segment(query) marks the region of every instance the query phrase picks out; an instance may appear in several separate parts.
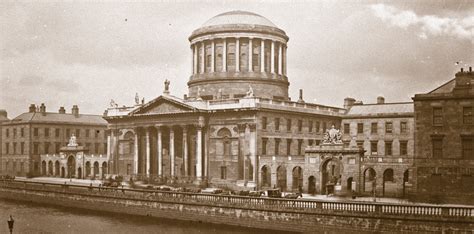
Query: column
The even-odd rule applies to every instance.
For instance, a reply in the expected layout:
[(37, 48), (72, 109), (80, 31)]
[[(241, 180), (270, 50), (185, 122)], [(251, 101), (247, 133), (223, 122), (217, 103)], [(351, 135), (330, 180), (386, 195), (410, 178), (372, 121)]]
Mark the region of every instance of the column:
[(111, 144), (111, 138), (110, 134), (107, 134), (107, 160), (111, 159), (110, 158), (111, 150), (110, 152), (111, 148), (110, 150)]
[(287, 69), (287, 48), (285, 45), (283, 48), (283, 64), (282, 69), (283, 75), (285, 75), (286, 77)]
[(223, 54), (222, 59), (223, 57), (222, 66), (223, 66), (222, 71), (225, 72), (227, 71), (227, 60), (226, 62), (227, 54), (227, 45), (226, 38), (223, 38), (223, 52), (222, 52)]
[[(52, 163), (52, 168), (53, 166), (52, 172), (52, 176), (55, 177), (56, 175), (56, 170), (55, 163)], [(8, 170), (8, 168), (5, 169)]]
[(275, 62), (275, 56), (274, 58), (275, 52), (275, 41), (271, 41), (271, 49), (270, 60), (271, 62), (270, 67), (270, 71), (271, 73), (275, 73), (275, 68), (274, 70)]
[[(43, 174), (47, 176), (50, 176), (48, 175), (49, 171), (49, 163), (46, 161), (45, 160), (46, 164), (45, 170), (46, 170)], [(0, 167), (2, 166), (1, 164)], [(41, 167), (42, 169), (42, 166)]]
[(146, 159), (145, 163), (146, 167), (146, 175), (149, 176), (150, 172), (150, 130), (148, 127), (146, 130), (146, 139), (145, 137), (146, 143)]
[(100, 165), (99, 168), (99, 178), (103, 179), (102, 174), (103, 176), (102, 170), (103, 170), (101, 165), (99, 164)]
[(203, 154), (204, 162), (204, 173), (203, 173), (207, 180), (208, 174), (208, 150), (207, 146), (208, 138), (208, 133), (206, 129), (203, 133), (204, 135), (204, 156)]
[(116, 143), (115, 134), (115, 130), (112, 129), (111, 132), (111, 144), (110, 148), (111, 154), (110, 156), (112, 157), (108, 158), (109, 165), (111, 160), (113, 163), (114, 168), (115, 166), (115, 159), (116, 155), (114, 154), (116, 154), (115, 149), (116, 149), (115, 145)]
[(197, 133), (196, 134), (196, 176), (198, 180), (200, 180), (202, 176), (202, 127), (198, 125), (196, 128)]
[(184, 169), (184, 175), (186, 176), (190, 175), (188, 173), (188, 153), (187, 130), (187, 126), (185, 125), (182, 127), (183, 131), (183, 151)]
[(252, 178), (249, 178), (249, 180), (256, 182), (256, 179), (258, 174), (258, 170), (256, 156), (256, 140), (257, 142), (256, 135), (256, 124), (252, 123), (254, 124), (249, 124), (250, 134), (250, 140), (249, 145), (250, 149), (249, 150), (251, 163), (253, 168)]
[(260, 68), (261, 72), (265, 72), (265, 57), (264, 52), (265, 54), (264, 47), (264, 41), (265, 40), (261, 39), (261, 47), (260, 58), (261, 56)]
[(236, 38), (235, 53), (236, 69), (235, 71), (238, 72), (240, 71), (240, 42), (239, 38)]
[(133, 130), (135, 131), (134, 148), (134, 161), (133, 159), (134, 167), (134, 173), (135, 175), (138, 174), (138, 159), (139, 155), (138, 134), (138, 129)]
[(211, 57), (211, 72), (215, 72), (215, 42), (213, 39), (211, 43), (212, 48)]
[(198, 72), (198, 50), (196, 42), (194, 45), (193, 43), (193, 51), (194, 49), (193, 58), (193, 63), (194, 67), (193, 74), (197, 74)]
[(282, 72), (282, 43), (279, 43), (279, 47), (277, 48), (279, 48), (278, 63), (278, 74), (280, 74), (281, 76)]
[(244, 133), (245, 135), (246, 124), (239, 124), (237, 125), (238, 133), (238, 165), (238, 179), (240, 180), (244, 180), (245, 178), (245, 147), (246, 149), (244, 142), (245, 144)]
[(192, 57), (191, 55), (191, 73), (193, 76), (194, 72), (194, 50), (192, 46), (191, 44), (190, 48)]
[(200, 73), (204, 73), (205, 71), (205, 43), (203, 42), (200, 43), (201, 47), (201, 54), (200, 58), (201, 64), (200, 62), (201, 68)]
[(162, 137), (161, 126), (157, 125), (159, 126), (156, 126), (157, 130), (157, 149), (158, 165), (158, 175), (161, 176), (162, 176), (163, 172), (162, 174)]
[(249, 68), (249, 72), (252, 72), (253, 70), (253, 39), (251, 38), (249, 38), (249, 53), (248, 57), (249, 61), (248, 62)]
[(175, 176), (175, 159), (174, 142), (174, 132), (172, 126), (170, 128), (169, 139), (169, 143), (170, 143), (169, 147), (169, 151), (171, 163), (171, 175), (172, 177)]

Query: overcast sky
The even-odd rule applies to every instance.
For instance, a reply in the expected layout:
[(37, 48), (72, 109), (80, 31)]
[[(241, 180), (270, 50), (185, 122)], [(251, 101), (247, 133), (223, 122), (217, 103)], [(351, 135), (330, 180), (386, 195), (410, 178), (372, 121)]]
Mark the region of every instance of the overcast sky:
[(10, 119), (27, 110), (30, 103), (45, 103), (48, 111), (55, 112), (63, 105), (70, 114), (72, 105), (78, 104), (81, 113), (102, 114), (112, 98), (120, 105), (132, 105), (136, 92), (148, 101), (162, 94), (164, 80), (169, 78), (171, 94), (181, 97), (187, 92), (187, 84), (191, 71), (191, 57), (188, 36), (210, 18), (225, 11), (238, 10), (251, 11), (266, 17), (286, 32), (290, 39), (288, 45), (288, 75), (292, 100), (297, 100), (298, 89), (303, 88), (305, 101), (342, 107), (344, 97), (352, 97), (367, 103), (374, 103), (378, 95), (385, 96), (387, 102), (411, 101), (411, 97), (416, 93), (427, 92), (453, 78), (456, 71), (461, 68), (454, 63), (462, 60), (461, 66), (473, 66), (474, 5), (471, 0), (443, 1), (420, 1), (377, 2), (359, 1), (341, 1), (337, 3), (330, 1), (306, 2), (232, 1), (222, 2), (208, 1), (176, 2), (172, 1), (137, 3), (111, 2), (26, 3), (0, 2), (0, 109), (7, 109)]

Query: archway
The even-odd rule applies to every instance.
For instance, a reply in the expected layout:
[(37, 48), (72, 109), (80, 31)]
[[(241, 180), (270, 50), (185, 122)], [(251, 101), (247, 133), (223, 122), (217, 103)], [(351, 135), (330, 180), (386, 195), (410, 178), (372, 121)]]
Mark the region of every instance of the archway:
[(293, 180), (292, 183), (292, 189), (296, 190), (303, 186), (303, 171), (301, 167), (297, 166), (293, 168), (292, 175)]
[(367, 168), (364, 172), (364, 192), (373, 192), (375, 188), (376, 174), (375, 170), (372, 168)]
[(270, 168), (266, 165), (262, 167), (261, 171), (262, 187), (270, 187), (271, 185), (271, 177)]
[(403, 196), (406, 196), (406, 183), (408, 183), (409, 179), (409, 172), (407, 169), (404, 173), (403, 180)]
[(82, 179), (82, 169), (80, 166), (77, 170), (77, 178)]
[(281, 188), (282, 191), (285, 191), (287, 186), (287, 180), (286, 175), (287, 177), (286, 169), (287, 168), (283, 166), (279, 166), (277, 169), (277, 187)]
[(310, 176), (308, 179), (308, 193), (313, 194), (317, 193), (316, 192), (316, 178), (314, 176)]
[(354, 189), (352, 187), (353, 177), (349, 177), (347, 180), (347, 187), (346, 187), (348, 192), (350, 192)]
[(47, 175), (46, 165), (46, 161), (42, 161), (41, 166), (41, 175), (45, 176), (46, 175)]
[(107, 173), (107, 164), (108, 163), (104, 162), (102, 164), (102, 173), (101, 178), (105, 178), (105, 176)]
[(335, 192), (334, 191), (334, 187), (336, 184), (340, 184), (341, 177), (342, 173), (342, 166), (339, 160), (338, 159), (330, 158), (322, 164), (321, 173), (321, 194), (326, 194)]
[(94, 162), (93, 174), (93, 178), (96, 178), (97, 175), (99, 175), (99, 164), (96, 160), (96, 162)]
[(63, 179), (65, 176), (65, 168), (63, 167), (61, 167), (61, 171), (60, 175)]
[(389, 168), (390, 169), (386, 169), (383, 174), (383, 188), (382, 195), (384, 196), (387, 194), (385, 193), (390, 194), (394, 192), (395, 192), (394, 189), (393, 185), (394, 181), (394, 174), (393, 169)]
[(54, 176), (53, 173), (53, 163), (54, 162), (50, 161), (48, 163), (48, 175), (50, 176)]
[(68, 178), (72, 178), (75, 177), (76, 173), (75, 169), (76, 167), (75, 159), (74, 156), (70, 155), (67, 160), (67, 176)]
[(91, 176), (91, 165), (90, 161), (87, 161), (85, 165), (85, 177), (87, 177)]
[(59, 176), (64, 177), (63, 173), (62, 175), (60, 169), (60, 165), (59, 161), (55, 161), (55, 176)]

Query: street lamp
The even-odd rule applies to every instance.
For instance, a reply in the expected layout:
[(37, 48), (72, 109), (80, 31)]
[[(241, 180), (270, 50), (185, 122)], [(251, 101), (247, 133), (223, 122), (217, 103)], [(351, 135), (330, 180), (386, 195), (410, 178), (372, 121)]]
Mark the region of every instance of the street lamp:
[(13, 232), (14, 220), (10, 214), (10, 217), (7, 221), (10, 232), (10, 234), (14, 233)]

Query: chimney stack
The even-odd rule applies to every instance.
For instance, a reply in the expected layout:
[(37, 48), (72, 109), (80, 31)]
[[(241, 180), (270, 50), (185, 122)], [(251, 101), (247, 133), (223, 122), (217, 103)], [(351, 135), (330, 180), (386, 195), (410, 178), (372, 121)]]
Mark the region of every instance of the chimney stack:
[(469, 72), (472, 72), (472, 67), (469, 67)]
[(354, 98), (346, 97), (344, 100), (344, 109), (346, 109), (346, 110), (351, 108), (354, 104), (356, 100)]
[(303, 103), (304, 103), (303, 96), (303, 90), (301, 89), (299, 89), (299, 98), (298, 102)]
[(29, 112), (32, 113), (36, 112), (36, 108), (35, 104), (31, 104), (29, 107)]
[(377, 99), (377, 104), (384, 104), (385, 102), (385, 100), (383, 96), (378, 96)]
[(183, 97), (184, 100), (187, 100), (188, 98), (187, 94), (184, 94)]
[(8, 116), (7, 111), (3, 109), (0, 109), (0, 116), (4, 117), (5, 118), (9, 117)]
[(41, 103), (40, 108), (40, 112), (43, 116), (46, 115), (46, 107), (44, 103)]
[(64, 107), (62, 106), (60, 107), (58, 112), (61, 114), (65, 114), (66, 112)]
[(461, 66), (460, 70), (462, 74), (463, 71), (463, 68)]
[(77, 105), (73, 105), (72, 109), (72, 113), (75, 117), (79, 117), (79, 109)]

